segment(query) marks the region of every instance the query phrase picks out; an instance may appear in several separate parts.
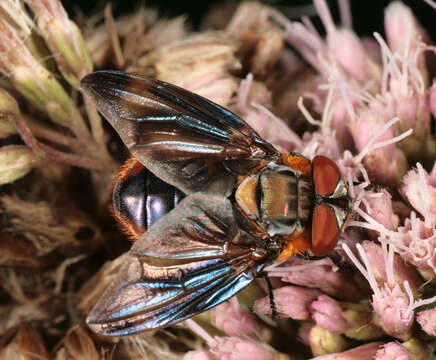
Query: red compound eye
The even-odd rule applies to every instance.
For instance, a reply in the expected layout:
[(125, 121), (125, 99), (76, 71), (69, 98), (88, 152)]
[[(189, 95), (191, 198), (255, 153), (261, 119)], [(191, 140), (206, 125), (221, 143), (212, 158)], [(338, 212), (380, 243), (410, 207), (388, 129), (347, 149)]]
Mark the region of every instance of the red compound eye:
[(340, 233), (340, 229), (333, 209), (329, 205), (320, 204), (315, 209), (313, 214), (311, 238), (311, 250), (315, 256), (324, 256), (334, 248), (338, 241)]
[(333, 161), (328, 158), (324, 156), (318, 155), (312, 160), (313, 182), (315, 190), (318, 195), (325, 196), (331, 195), (334, 191), (341, 177), (339, 169)]

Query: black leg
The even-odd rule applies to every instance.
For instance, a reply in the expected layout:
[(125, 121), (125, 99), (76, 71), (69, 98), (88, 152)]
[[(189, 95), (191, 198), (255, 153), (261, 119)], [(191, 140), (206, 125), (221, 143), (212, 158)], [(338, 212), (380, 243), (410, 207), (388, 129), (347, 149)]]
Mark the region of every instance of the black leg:
[(273, 291), (271, 283), (267, 273), (262, 274), (264, 275), (268, 287), (268, 291), (270, 300), (270, 304), (271, 308), (272, 318), (275, 319), (277, 318), (277, 313), (274, 300)]

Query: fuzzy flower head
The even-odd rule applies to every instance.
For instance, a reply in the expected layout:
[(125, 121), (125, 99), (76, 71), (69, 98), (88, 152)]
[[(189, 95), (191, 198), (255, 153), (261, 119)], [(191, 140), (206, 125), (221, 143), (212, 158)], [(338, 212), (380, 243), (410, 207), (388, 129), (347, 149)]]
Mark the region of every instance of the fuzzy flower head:
[(375, 312), (379, 317), (381, 326), (387, 334), (400, 339), (407, 340), (411, 335), (411, 329), (414, 320), (413, 315), (409, 308), (410, 300), (400, 287), (399, 285), (396, 285), (392, 288), (387, 285), (385, 285), (378, 293), (373, 295), (373, 307)]
[[(373, 298), (373, 308), (379, 319), (380, 325), (387, 334), (400, 339), (409, 339), (411, 335), (411, 329), (414, 322), (414, 310), (418, 307), (436, 301), (436, 297), (416, 300), (412, 289), (407, 280), (401, 285), (393, 283), (392, 260), (386, 262), (391, 264), (387, 269), (387, 273), (388, 281), (381, 286), (378, 285), (376, 279), (370, 260), (370, 256), (359, 243), (356, 247), (365, 265), (365, 268), (347, 246), (343, 246), (347, 254), (368, 281), (374, 293)], [(389, 251), (385, 252), (387, 259), (392, 259)]]

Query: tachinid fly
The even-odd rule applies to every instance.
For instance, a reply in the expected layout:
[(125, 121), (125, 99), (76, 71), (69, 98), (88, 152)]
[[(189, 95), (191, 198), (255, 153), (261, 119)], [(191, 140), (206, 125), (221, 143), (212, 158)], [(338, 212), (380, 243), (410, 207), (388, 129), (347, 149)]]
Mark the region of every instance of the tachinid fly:
[[(87, 75), (82, 81), (82, 87), (95, 103), (98, 109), (114, 127), (135, 158), (125, 165), (114, 186), (114, 214), (131, 236), (137, 239), (128, 253), (116, 280), (108, 287), (87, 318), (87, 323), (94, 332), (109, 336), (125, 335), (166, 326), (185, 320), (230, 298), (251, 283), (267, 265), (306, 251), (318, 256), (326, 255), (336, 244), (351, 210), (351, 202), (346, 184), (334, 162), (323, 156), (317, 156), (311, 161), (296, 153), (281, 153), (257, 134), (248, 124), (228, 110), (202, 97), (178, 87), (158, 80), (112, 71), (100, 71)], [(151, 196), (150, 188), (156, 189), (156, 197)]]

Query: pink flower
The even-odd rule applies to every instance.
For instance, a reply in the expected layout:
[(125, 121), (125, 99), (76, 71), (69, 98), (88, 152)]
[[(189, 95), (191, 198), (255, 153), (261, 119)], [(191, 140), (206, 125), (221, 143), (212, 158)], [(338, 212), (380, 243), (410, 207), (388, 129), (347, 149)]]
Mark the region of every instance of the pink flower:
[(436, 227), (436, 181), (430, 177), (428, 173), (423, 168), (420, 163), (417, 163), (417, 168), (409, 171), (404, 177), (403, 182), (404, 184), (401, 190), (403, 195), (418, 212), (424, 216), (426, 228)]
[(361, 108), (358, 113), (358, 119), (351, 122), (350, 128), (357, 150), (364, 153), (366, 149), (371, 148), (371, 144), (376, 138), (378, 142), (386, 142), (386, 145), (377, 149), (371, 149), (366, 155), (363, 160), (366, 169), (371, 178), (376, 182), (382, 184), (400, 184), (402, 178), (407, 168), (407, 161), (405, 156), (402, 151), (398, 149), (394, 143), (394, 131), (391, 126), (387, 128), (386, 125), (389, 119), (393, 119), (393, 116), (386, 107), (378, 102), (372, 102), (370, 106)]
[[(296, 320), (308, 320), (310, 317), (309, 304), (321, 294), (318, 290), (305, 288), (296, 286), (285, 286), (273, 290), (273, 294), (274, 302), (278, 315), (287, 318), (289, 317)], [(261, 314), (271, 314), (272, 312), (269, 295), (265, 297), (257, 300), (256, 301), (253, 308), (254, 312)]]
[(383, 225), (386, 229), (390, 230), (394, 230), (398, 227), (399, 221), (399, 217), (393, 212), (391, 195), (385, 190), (383, 189), (377, 192), (367, 191), (365, 195), (365, 203), (367, 206), (367, 213), (378, 222)]
[(380, 245), (369, 241), (363, 241), (362, 246), (367, 255), (371, 269), (376, 281), (381, 284), (388, 282), (393, 285), (395, 283), (402, 285), (404, 281), (408, 281), (409, 285), (416, 291), (422, 284), (420, 277), (416, 270), (411, 266), (405, 263), (399, 256), (395, 255), (392, 256), (392, 268), (388, 262), (386, 254)]
[(237, 297), (233, 297), (228, 301), (221, 304), (211, 310), (211, 324), (222, 331), (229, 336), (259, 336), (262, 329), (259, 323), (253, 315), (247, 310), (241, 307), (238, 302)]
[[(387, 110), (400, 119), (394, 126), (395, 135), (396, 135), (413, 128), (413, 133), (397, 145), (405, 152), (405, 154), (413, 159), (419, 159), (426, 155), (429, 145), (426, 143), (431, 143), (430, 126), (431, 119), (428, 92), (423, 88), (418, 88), (418, 85), (410, 84), (405, 85), (405, 80), (399, 78), (390, 80), (389, 91), (384, 94), (384, 102)], [(421, 87), (423, 84), (423, 79), (421, 78), (415, 81)], [(415, 80), (410, 73), (409, 81)]]
[(436, 275), (436, 230), (427, 228), (422, 220), (416, 217), (415, 213), (412, 213), (411, 219), (406, 219), (403, 227), (400, 227), (396, 235), (396, 240), (403, 246), (396, 248), (401, 257), (409, 263), (415, 265), (422, 276), (427, 280), (432, 280)]
[[(350, 249), (345, 244), (343, 247), (347, 254), (369, 283), (374, 293), (373, 298), (373, 308), (378, 317), (380, 325), (387, 334), (402, 339), (408, 339), (411, 335), (411, 329), (414, 319), (414, 310), (419, 307), (436, 301), (436, 296), (430, 298), (415, 300), (415, 296), (407, 280), (402, 283), (404, 290), (397, 284), (394, 285), (392, 265), (386, 268), (391, 270), (386, 272), (388, 281), (380, 288), (377, 283), (376, 278), (369, 259), (372, 255), (366, 253), (361, 245), (357, 243), (356, 247), (365, 265), (366, 269)], [(386, 252), (386, 259), (392, 259), (392, 253)]]
[(295, 150), (302, 146), (302, 141), (299, 137), (283, 120), (276, 116), (266, 108), (271, 106), (271, 94), (262, 83), (254, 82), (252, 74), (248, 74), (246, 79), (242, 80), (240, 86), (238, 94), (237, 110), (242, 113), (245, 120), (251, 126), (265, 139), (285, 151)]
[(348, 29), (342, 28), (344, 29), (336, 29), (327, 34), (327, 44), (330, 51), (337, 62), (353, 77), (360, 82), (365, 83), (370, 79), (378, 81), (380, 80), (382, 72), (379, 66), (371, 59), (361, 41), (355, 33)]
[(375, 312), (379, 317), (380, 321), (380, 325), (387, 334), (400, 339), (407, 340), (411, 335), (411, 329), (414, 320), (413, 313), (410, 308), (410, 299), (407, 294), (405, 294), (398, 284), (392, 288), (387, 285), (385, 285), (378, 293), (373, 295), (373, 307)]
[(410, 358), (408, 353), (406, 349), (402, 347), (399, 343), (394, 342), (390, 342), (386, 344), (379, 350), (378, 350), (374, 359), (377, 360), (409, 360)]
[(342, 310), (340, 305), (338, 302), (326, 295), (322, 295), (317, 298), (318, 299), (310, 304), (309, 308), (311, 312), (312, 319), (319, 325), (328, 330), (334, 333), (342, 333), (346, 331), (348, 327), (347, 322), (342, 315)]
[(332, 354), (313, 358), (312, 360), (373, 360), (375, 355), (383, 343), (379, 342), (374, 342), (359, 346), (341, 353)]
[(417, 318), (418, 323), (420, 324), (422, 329), (429, 335), (435, 337), (436, 337), (436, 308), (425, 310), (419, 312)]
[[(414, 51), (419, 46), (421, 41), (429, 42), (429, 37), (428, 35), (418, 22), (410, 9), (400, 1), (394, 1), (386, 8), (384, 20), (385, 24), (385, 31), (389, 46), (394, 52), (402, 53), (406, 47), (408, 47), (409, 53)], [(424, 59), (421, 57), (420, 62), (418, 66), (422, 73), (426, 72)]]

